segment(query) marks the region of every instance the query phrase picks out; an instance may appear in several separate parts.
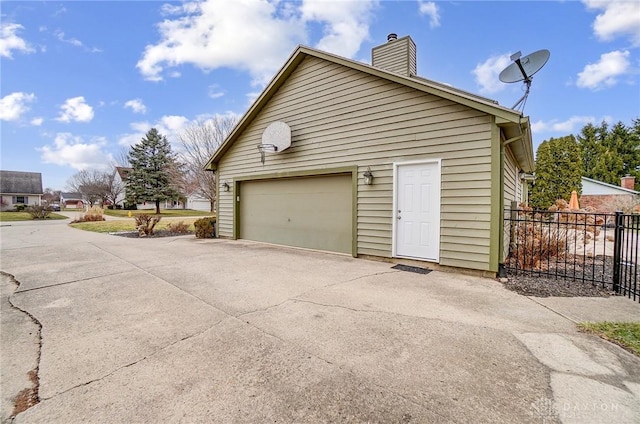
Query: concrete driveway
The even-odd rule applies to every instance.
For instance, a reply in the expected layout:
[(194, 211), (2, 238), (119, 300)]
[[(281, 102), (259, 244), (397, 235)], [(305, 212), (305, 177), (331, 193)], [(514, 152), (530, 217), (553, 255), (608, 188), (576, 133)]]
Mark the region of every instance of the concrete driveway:
[[(574, 320), (640, 320), (640, 305), (624, 298), (538, 299), (513, 294), (493, 280), (439, 272), (423, 275), (391, 269), (391, 264), (241, 241), (197, 240), (193, 236), (153, 239), (134, 239), (84, 232), (68, 227), (65, 222), (27, 222), (1, 226), (2, 314), (2, 418), (12, 416), (14, 399), (20, 390), (35, 388), (40, 402), (15, 417), (16, 423), (127, 422), (386, 422), (398, 423), (453, 422), (596, 422), (637, 423), (640, 419), (640, 359), (614, 345), (576, 330)], [(29, 378), (28, 371), (37, 370), (37, 378)]]

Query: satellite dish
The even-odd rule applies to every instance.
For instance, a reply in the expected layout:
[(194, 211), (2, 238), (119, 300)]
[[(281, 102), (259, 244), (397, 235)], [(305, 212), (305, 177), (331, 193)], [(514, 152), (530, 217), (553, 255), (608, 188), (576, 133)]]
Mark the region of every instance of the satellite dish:
[(265, 157), (265, 152), (279, 153), (285, 150), (291, 146), (291, 129), (287, 124), (281, 121), (277, 121), (268, 125), (266, 129), (263, 131), (261, 143), (257, 147), (261, 154), (261, 161), (264, 165)]
[(514, 109), (522, 103), (523, 110), (530, 90), (533, 75), (539, 71), (547, 62), (550, 56), (550, 51), (543, 49), (530, 54), (521, 58), (521, 51), (511, 55), (510, 59), (515, 62), (505, 68), (499, 75), (500, 81), (506, 83), (512, 83), (524, 81), (526, 88), (525, 95), (511, 108)]

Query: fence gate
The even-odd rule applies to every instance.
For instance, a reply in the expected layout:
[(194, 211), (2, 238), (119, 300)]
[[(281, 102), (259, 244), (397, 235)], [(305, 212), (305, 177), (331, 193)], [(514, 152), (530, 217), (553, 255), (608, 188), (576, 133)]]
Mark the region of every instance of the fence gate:
[(616, 212), (615, 217), (614, 261), (613, 280), (613, 290), (617, 293), (627, 297), (640, 300), (640, 295), (638, 285), (639, 257), (640, 215), (634, 214), (624, 214), (620, 212)]

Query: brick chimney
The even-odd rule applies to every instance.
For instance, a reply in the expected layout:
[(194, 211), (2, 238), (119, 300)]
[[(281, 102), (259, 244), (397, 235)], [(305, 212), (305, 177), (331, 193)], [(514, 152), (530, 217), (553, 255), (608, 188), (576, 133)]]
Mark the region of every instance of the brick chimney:
[(621, 178), (621, 187), (627, 189), (634, 190), (635, 184), (635, 177), (628, 174), (626, 176)]
[(409, 77), (417, 75), (417, 67), (416, 46), (412, 39), (408, 36), (403, 37), (398, 39), (398, 35), (393, 33), (388, 35), (387, 39), (387, 43), (373, 48), (372, 51), (372, 66)]

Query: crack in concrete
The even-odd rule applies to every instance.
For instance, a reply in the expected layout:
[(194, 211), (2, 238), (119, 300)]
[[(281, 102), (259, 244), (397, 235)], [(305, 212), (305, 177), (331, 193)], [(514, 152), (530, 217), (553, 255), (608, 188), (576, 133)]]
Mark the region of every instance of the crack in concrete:
[(92, 243), (88, 243), (112, 256), (151, 276), (158, 279), (171, 286), (186, 294), (191, 297), (201, 302), (219, 312), (229, 317), (233, 317), (233, 315), (208, 302), (200, 297), (174, 284), (160, 276), (142, 267), (119, 256), (118, 255)]
[[(17, 292), (21, 284), (13, 275), (0, 271), (1, 274), (9, 278), (17, 286), (16, 291), (7, 297), (7, 301), (11, 307), (27, 315), (32, 322), (37, 326), (38, 345), (36, 355), (36, 366), (33, 370), (29, 371), (30, 380), (32, 381), (33, 387), (21, 392), (15, 398), (14, 410), (9, 418), (12, 422), (17, 415), (38, 404), (42, 400), (39, 396), (39, 389), (40, 385), (39, 372), (42, 350), (42, 325), (37, 318), (29, 312), (13, 303), (12, 299)], [(23, 406), (19, 409), (17, 404), (20, 396), (26, 396), (29, 398)]]
[(58, 392), (49, 397), (40, 399), (43, 401), (47, 401), (71, 391), (81, 387), (84, 387), (103, 380), (113, 375), (122, 370), (138, 364), (157, 355), (163, 351), (172, 347), (177, 344), (203, 334), (217, 326), (221, 323), (230, 318), (228, 317), (219, 320), (210, 326), (200, 331), (183, 337), (157, 349), (151, 353), (140, 358), (134, 361), (119, 367), (102, 376), (69, 388), (61, 392)]
[[(312, 292), (359, 280), (360, 279), (374, 276), (379, 275), (396, 273), (401, 271), (385, 271), (387, 272), (382, 272), (367, 274), (351, 279), (325, 285), (321, 287), (312, 288), (293, 297), (288, 298), (277, 304), (269, 306), (265, 308), (261, 308), (246, 312), (237, 315), (238, 318), (260, 312), (266, 312), (272, 309), (277, 308), (289, 302), (296, 301), (305, 301), (299, 298)], [(323, 305), (326, 306), (334, 306), (332, 305)], [(364, 310), (359, 312), (365, 312)]]
[(61, 286), (90, 280), (109, 276), (113, 276), (117, 275), (124, 274), (131, 271), (121, 271), (123, 272), (118, 272), (101, 275), (84, 278), (81, 279), (68, 281), (54, 284), (36, 287), (31, 288), (22, 290), (17, 290), (14, 294), (20, 294), (38, 290)]
[(365, 278), (379, 275), (394, 274), (402, 271), (394, 270), (392, 271), (388, 271), (372, 273), (363, 275), (350, 279), (329, 284), (319, 287), (313, 288), (302, 293), (296, 296), (297, 297), (303, 296), (315, 291), (348, 283), (359, 280)]

